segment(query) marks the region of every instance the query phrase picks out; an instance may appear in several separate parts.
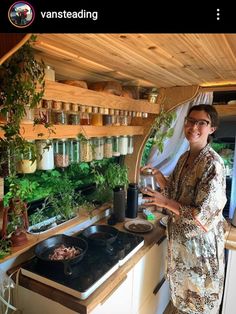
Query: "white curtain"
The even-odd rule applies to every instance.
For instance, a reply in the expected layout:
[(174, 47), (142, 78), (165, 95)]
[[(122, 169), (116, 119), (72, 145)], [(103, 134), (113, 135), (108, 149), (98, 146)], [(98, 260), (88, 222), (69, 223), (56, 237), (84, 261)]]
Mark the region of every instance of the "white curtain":
[(158, 152), (155, 147), (152, 148), (149, 157), (148, 162), (151, 166), (159, 169), (165, 176), (169, 176), (173, 170), (179, 158), (189, 147), (188, 142), (185, 138), (183, 130), (184, 119), (187, 114), (189, 109), (194, 106), (201, 104), (212, 104), (213, 100), (213, 91), (208, 93), (202, 93), (197, 96), (192, 100), (176, 108), (176, 119), (173, 123), (174, 132), (173, 136), (165, 141), (163, 153)]

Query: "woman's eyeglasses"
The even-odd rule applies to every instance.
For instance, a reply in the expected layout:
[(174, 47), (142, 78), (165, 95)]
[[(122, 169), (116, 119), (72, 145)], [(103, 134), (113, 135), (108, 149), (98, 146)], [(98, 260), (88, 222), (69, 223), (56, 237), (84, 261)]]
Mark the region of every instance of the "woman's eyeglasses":
[(210, 123), (210, 121), (202, 119), (200, 120), (196, 120), (190, 117), (185, 117), (185, 121), (184, 122), (186, 126), (194, 126), (196, 125), (198, 127), (205, 127), (209, 125)]

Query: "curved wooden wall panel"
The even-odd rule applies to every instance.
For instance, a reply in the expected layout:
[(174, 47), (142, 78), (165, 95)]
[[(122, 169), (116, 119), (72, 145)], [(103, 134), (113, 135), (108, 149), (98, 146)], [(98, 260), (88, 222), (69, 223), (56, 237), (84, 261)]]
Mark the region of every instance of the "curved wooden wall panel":
[(12, 34), (9, 36), (10, 35), (6, 33), (2, 33), (1, 35), (0, 33), (0, 65), (3, 63), (20, 48), (20, 47), (24, 45), (27, 40), (31, 37), (31, 34)]

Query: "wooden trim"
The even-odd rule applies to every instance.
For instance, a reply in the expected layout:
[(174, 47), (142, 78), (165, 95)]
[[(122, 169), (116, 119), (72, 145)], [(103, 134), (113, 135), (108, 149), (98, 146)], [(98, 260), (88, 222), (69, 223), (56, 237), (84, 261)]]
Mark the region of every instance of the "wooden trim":
[(112, 108), (131, 111), (153, 113), (158, 114), (160, 111), (160, 104), (153, 104), (145, 100), (138, 100), (112, 95), (108, 93), (100, 92), (95, 91), (74, 86), (66, 84), (50, 81), (45, 81), (45, 90), (44, 99), (50, 100), (61, 101), (65, 102), (78, 103), (88, 106), (93, 106), (107, 108)]
[(220, 86), (214, 86), (204, 87), (200, 86), (199, 91), (199, 92), (203, 92), (204, 94), (204, 92), (225, 91), (236, 91), (236, 85), (224, 85)]
[(32, 34), (27, 34), (22, 40), (7, 53), (2, 57), (0, 59), (0, 65), (2, 64), (9, 58), (19, 49), (29, 40)]
[[(66, 138), (76, 138), (79, 134), (83, 134), (84, 136), (89, 138), (94, 137), (119, 136), (124, 135), (128, 135), (132, 136), (137, 135), (143, 135), (144, 131), (144, 126), (103, 126), (99, 127), (90, 125), (91, 126), (71, 125), (55, 125), (50, 129), (54, 131), (51, 132), (42, 125), (33, 126), (33, 124), (22, 124), (20, 133), (24, 138), (28, 140), (41, 139)], [(3, 138), (4, 136), (4, 132), (0, 130), (0, 137)]]

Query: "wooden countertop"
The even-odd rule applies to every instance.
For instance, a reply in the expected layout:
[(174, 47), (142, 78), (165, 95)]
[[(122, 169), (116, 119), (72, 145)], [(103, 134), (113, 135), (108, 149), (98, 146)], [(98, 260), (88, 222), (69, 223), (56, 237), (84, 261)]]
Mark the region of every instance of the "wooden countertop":
[[(147, 252), (151, 247), (157, 243), (161, 242), (166, 237), (165, 232), (165, 228), (160, 225), (159, 222), (160, 218), (164, 215), (157, 213), (156, 214), (157, 219), (153, 222), (154, 226), (153, 230), (151, 232), (144, 234), (139, 234), (144, 236), (144, 246), (129, 260), (123, 265), (113, 274), (96, 290), (85, 300), (81, 300), (77, 298), (56, 289), (52, 288), (25, 276), (20, 275), (19, 282), (22, 286), (41, 295), (46, 297), (67, 307), (73, 310), (82, 314), (86, 314), (91, 312), (97, 305), (103, 302), (112, 292), (125, 278), (127, 274), (134, 266)], [(122, 225), (125, 223), (120, 223), (115, 225), (115, 227), (124, 232), (127, 232)], [(106, 224), (106, 219), (104, 219), (98, 222)], [(13, 269), (9, 272), (11, 272), (15, 269)]]
[(7, 256), (3, 259), (0, 259), (0, 265), (8, 260), (12, 259), (19, 256), (35, 246), (36, 244), (45, 239), (56, 234), (66, 233), (68, 230), (72, 230), (73, 233), (77, 232), (82, 229), (90, 225), (104, 217), (106, 214), (106, 209), (108, 212), (112, 205), (107, 203), (97, 209), (94, 210), (91, 217), (85, 210), (84, 212), (80, 211), (78, 216), (56, 227), (51, 229), (46, 232), (42, 232), (37, 234), (27, 233), (27, 243), (20, 246), (11, 248), (11, 254)]
[[(67, 307), (82, 314), (89, 314), (98, 304), (103, 302), (116, 288), (125, 278), (127, 274), (134, 266), (147, 252), (156, 243), (161, 242), (166, 236), (165, 228), (160, 225), (159, 221), (163, 214), (155, 213), (157, 219), (153, 222), (154, 226), (153, 230), (150, 232), (145, 234), (141, 234), (144, 238), (145, 242), (144, 246), (129, 260), (122, 266), (111, 276), (95, 291), (85, 300), (81, 300), (56, 289), (54, 289), (32, 279), (21, 275), (19, 281), (20, 285)], [(226, 234), (226, 248), (236, 250), (236, 228), (234, 227), (228, 222)], [(123, 222), (114, 226), (122, 231), (126, 231), (123, 226)], [(98, 224), (106, 223), (106, 219), (101, 219)]]

